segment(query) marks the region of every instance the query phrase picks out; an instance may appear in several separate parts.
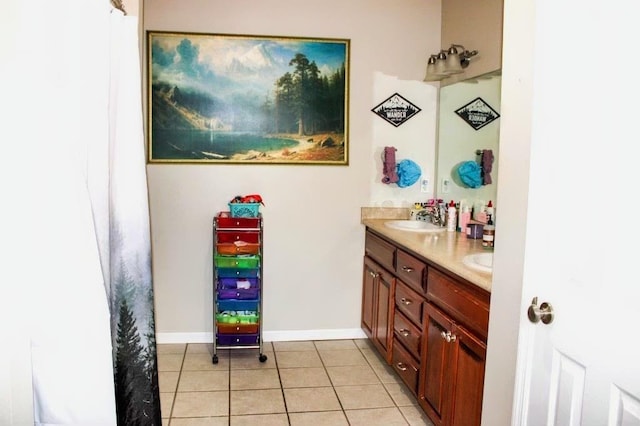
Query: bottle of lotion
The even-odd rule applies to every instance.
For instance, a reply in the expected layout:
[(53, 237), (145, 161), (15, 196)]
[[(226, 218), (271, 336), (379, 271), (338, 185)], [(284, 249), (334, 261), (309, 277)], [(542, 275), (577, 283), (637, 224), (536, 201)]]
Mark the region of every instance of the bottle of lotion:
[(465, 233), (467, 232), (467, 226), (469, 222), (471, 219), (471, 209), (469, 205), (461, 201), (460, 205), (461, 203), (459, 218), (459, 231)]
[(447, 226), (447, 231), (451, 232), (455, 232), (456, 231), (457, 221), (457, 213), (455, 203), (453, 200), (451, 200), (448, 207), (447, 212), (447, 218), (446, 222)]

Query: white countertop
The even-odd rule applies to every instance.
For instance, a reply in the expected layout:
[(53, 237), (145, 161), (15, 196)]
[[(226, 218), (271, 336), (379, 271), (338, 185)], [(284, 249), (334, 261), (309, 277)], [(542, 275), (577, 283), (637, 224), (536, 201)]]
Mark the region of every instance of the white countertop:
[(483, 289), (491, 292), (492, 277), (491, 273), (477, 271), (463, 264), (463, 259), (467, 254), (483, 253), (488, 250), (482, 248), (482, 239), (467, 239), (464, 233), (456, 232), (422, 233), (392, 229), (383, 224), (390, 219), (363, 219), (362, 224), (400, 245), (433, 262)]

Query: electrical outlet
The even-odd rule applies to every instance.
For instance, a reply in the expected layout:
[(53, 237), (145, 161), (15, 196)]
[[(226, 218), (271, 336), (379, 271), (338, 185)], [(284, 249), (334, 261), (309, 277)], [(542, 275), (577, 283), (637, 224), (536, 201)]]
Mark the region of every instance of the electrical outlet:
[(429, 191), (429, 180), (427, 179), (422, 179), (421, 182), (421, 192), (424, 193), (428, 193)]
[(443, 178), (442, 183), (442, 193), (449, 193), (450, 191), (450, 180), (447, 178)]

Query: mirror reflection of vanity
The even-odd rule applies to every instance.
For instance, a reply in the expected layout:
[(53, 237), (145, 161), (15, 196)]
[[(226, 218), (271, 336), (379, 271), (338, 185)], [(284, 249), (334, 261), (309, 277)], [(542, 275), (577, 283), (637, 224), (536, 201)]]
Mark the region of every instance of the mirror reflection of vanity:
[[(437, 197), (448, 203), (451, 199), (457, 202), (464, 200), (471, 205), (486, 205), (490, 199), (495, 207), (496, 203), (498, 162), (498, 150), (500, 117), (486, 124), (481, 121), (489, 119), (493, 114), (484, 104), (500, 114), (501, 75), (500, 70), (440, 88), (439, 102), (437, 170)], [(467, 186), (459, 177), (458, 169), (462, 163), (475, 160), (480, 166), (484, 150), (491, 150), (493, 154), (493, 161), (490, 174), (492, 183), (474, 188)], [(473, 104), (480, 109), (480, 113), (470, 117), (471, 125), (455, 112), (478, 98), (482, 100)], [(489, 116), (482, 117), (485, 112)]]

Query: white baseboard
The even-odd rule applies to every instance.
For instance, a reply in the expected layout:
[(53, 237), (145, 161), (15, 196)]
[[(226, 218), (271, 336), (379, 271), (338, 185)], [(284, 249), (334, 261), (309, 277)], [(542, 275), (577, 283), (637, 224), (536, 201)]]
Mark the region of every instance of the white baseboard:
[[(338, 329), (316, 330), (295, 330), (273, 331), (264, 331), (263, 336), (263, 341), (267, 342), (282, 341), (330, 340), (367, 338), (362, 329), (357, 329)], [(159, 344), (184, 343), (211, 343), (213, 340), (213, 333), (209, 332), (198, 332), (196, 333), (156, 333), (156, 342)]]

